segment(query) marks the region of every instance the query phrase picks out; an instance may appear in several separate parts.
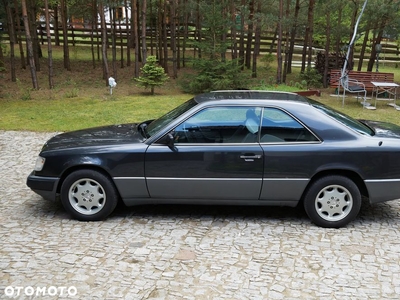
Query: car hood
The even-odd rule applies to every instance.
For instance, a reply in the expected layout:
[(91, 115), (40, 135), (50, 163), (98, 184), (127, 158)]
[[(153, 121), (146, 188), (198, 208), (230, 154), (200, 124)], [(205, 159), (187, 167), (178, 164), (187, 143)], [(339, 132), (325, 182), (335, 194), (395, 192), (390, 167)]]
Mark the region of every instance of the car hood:
[(43, 147), (42, 151), (56, 150), (61, 149), (81, 147), (98, 146), (115, 145), (119, 144), (138, 143), (142, 142), (146, 139), (139, 133), (137, 124), (122, 124), (120, 125), (115, 125), (92, 128), (58, 134), (47, 141)]
[(375, 134), (375, 136), (379, 137), (396, 138), (400, 138), (400, 126), (391, 123), (378, 121), (364, 120), (358, 120), (361, 122), (365, 124), (374, 130)]

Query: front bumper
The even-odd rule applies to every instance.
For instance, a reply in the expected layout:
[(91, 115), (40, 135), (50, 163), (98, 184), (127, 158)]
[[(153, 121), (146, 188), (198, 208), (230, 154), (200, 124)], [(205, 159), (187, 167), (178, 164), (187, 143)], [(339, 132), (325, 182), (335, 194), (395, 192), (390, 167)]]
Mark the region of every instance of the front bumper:
[(46, 177), (38, 176), (34, 175), (34, 171), (28, 176), (26, 184), (29, 188), (34, 192), (41, 196), (45, 199), (47, 200), (56, 201), (57, 197), (57, 188), (59, 180), (59, 178), (53, 177)]

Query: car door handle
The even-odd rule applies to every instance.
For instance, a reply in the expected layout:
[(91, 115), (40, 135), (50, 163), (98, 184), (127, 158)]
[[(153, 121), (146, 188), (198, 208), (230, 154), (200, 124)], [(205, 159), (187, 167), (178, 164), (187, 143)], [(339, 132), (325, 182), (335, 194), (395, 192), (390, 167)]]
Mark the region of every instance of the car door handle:
[(263, 156), (259, 155), (241, 155), (240, 158), (245, 160), (246, 161), (254, 161), (254, 159), (259, 159)]

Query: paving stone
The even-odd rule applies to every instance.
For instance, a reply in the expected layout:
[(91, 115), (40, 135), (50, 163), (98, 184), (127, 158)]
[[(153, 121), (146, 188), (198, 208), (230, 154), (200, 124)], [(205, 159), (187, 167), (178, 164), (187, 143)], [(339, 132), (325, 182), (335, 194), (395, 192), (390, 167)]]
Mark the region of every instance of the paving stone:
[(29, 299), (24, 295), (6, 295), (10, 290), (49, 287), (76, 289), (76, 295), (41, 295), (41, 299), (214, 299), (400, 299), (400, 200), (374, 205), (364, 205), (358, 218), (344, 229), (322, 229), (311, 224), (302, 209), (272, 207), (268, 208), (148, 206), (129, 208), (119, 207), (109, 219), (102, 222), (80, 222), (70, 219), (60, 204), (45, 201), (26, 187), (26, 179), (43, 144), (54, 133), (0, 131), (0, 299)]

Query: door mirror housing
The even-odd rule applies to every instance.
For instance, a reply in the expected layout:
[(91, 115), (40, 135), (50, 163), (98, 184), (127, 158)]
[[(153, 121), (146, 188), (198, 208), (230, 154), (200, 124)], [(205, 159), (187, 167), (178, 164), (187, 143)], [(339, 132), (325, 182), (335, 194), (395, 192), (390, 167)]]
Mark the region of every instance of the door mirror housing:
[(169, 148), (173, 149), (174, 147), (174, 137), (173, 132), (171, 132), (167, 134), (166, 139), (166, 144), (167, 144)]

